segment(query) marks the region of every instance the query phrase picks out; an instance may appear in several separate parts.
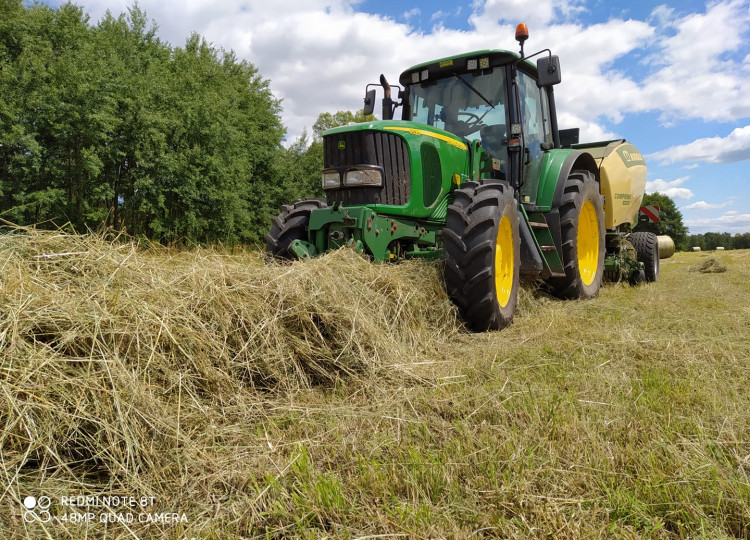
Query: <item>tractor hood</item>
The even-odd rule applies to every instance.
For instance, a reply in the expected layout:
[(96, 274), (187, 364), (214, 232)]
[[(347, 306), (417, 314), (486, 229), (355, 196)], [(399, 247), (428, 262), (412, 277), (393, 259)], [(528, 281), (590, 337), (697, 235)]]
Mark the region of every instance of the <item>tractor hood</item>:
[(413, 122), (394, 120), (387, 120), (385, 121), (376, 121), (353, 124), (329, 129), (323, 133), (324, 138), (354, 131), (382, 131), (401, 134), (403, 137), (407, 134), (414, 137), (426, 137), (434, 139), (464, 150), (468, 150), (468, 146), (464, 139), (454, 134), (438, 128), (424, 124)]
[(466, 140), (444, 130), (419, 123), (393, 120), (359, 123), (327, 130), (323, 135), (324, 151), (323, 183), (328, 205), (341, 204), (348, 206), (369, 206), (379, 212), (424, 219), (444, 219), (447, 206), (447, 196), (453, 185), (469, 172), (469, 145)]

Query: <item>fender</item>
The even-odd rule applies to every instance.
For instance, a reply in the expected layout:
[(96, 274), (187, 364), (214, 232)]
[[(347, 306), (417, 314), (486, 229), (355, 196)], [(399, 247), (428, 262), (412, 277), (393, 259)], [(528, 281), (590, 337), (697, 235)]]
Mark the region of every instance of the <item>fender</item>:
[(569, 149), (552, 149), (545, 154), (544, 162), (539, 182), (539, 186), (535, 205), (528, 211), (546, 212), (559, 206), (563, 193), (566, 180), (571, 171), (578, 169), (586, 170), (593, 173), (597, 182), (600, 182), (599, 169), (595, 160), (592, 155), (584, 151)]

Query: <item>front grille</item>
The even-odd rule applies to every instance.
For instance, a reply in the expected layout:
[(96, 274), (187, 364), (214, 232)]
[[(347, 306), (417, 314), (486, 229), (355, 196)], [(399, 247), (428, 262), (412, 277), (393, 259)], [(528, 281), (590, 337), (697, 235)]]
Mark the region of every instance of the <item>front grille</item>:
[(397, 134), (376, 131), (353, 131), (324, 137), (324, 169), (336, 169), (342, 172), (347, 168), (362, 165), (375, 165), (383, 168), (384, 174), (383, 187), (363, 187), (334, 189), (326, 191), (328, 205), (339, 202), (345, 205), (374, 204), (404, 205), (408, 203), (410, 195), (410, 164), (407, 143)]

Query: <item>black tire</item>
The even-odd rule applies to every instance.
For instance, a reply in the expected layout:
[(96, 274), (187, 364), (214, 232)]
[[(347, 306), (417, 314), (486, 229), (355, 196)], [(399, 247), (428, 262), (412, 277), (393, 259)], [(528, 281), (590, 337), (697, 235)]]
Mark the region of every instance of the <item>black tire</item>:
[(637, 253), (637, 261), (644, 263), (645, 282), (653, 282), (657, 281), (659, 272), (659, 257), (658, 240), (656, 234), (649, 232), (634, 232), (629, 235), (627, 240), (631, 242)]
[(629, 280), (630, 285), (634, 286), (638, 286), (646, 281), (646, 275), (644, 270), (639, 270), (633, 274)]
[(504, 328), (511, 322), (516, 308), (519, 283), (520, 261), (520, 241), (517, 204), (511, 186), (505, 181), (483, 182), (466, 182), (461, 188), (454, 191), (454, 202), (448, 208), (446, 224), (443, 233), (446, 289), (468, 327), (474, 331), (497, 330)]
[(291, 205), (282, 206), (280, 214), (272, 219), (272, 225), (269, 233), (265, 235), (266, 249), (274, 258), (289, 259), (295, 258), (288, 251), (289, 246), (293, 240), (308, 241), (308, 227), (310, 216), (312, 210), (326, 207), (326, 202), (320, 199), (306, 199), (298, 201)]
[(555, 296), (565, 299), (587, 299), (595, 297), (601, 288), (604, 269), (605, 247), (605, 235), (603, 203), (598, 184), (591, 172), (583, 170), (574, 170), (568, 176), (559, 208), (560, 216), (562, 248), (562, 258), (566, 277), (549, 278), (548, 282)]

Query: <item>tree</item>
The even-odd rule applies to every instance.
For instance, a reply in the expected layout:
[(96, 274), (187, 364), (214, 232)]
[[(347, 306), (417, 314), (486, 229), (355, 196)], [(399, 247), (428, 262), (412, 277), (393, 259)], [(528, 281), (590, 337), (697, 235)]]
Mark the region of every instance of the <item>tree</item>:
[(282, 205), (295, 200), (313, 197), (322, 197), (321, 174), (323, 167), (323, 148), (322, 141), (309, 141), (306, 128), (300, 137), (294, 141), (291, 145), (280, 152), (279, 164), (283, 180), (282, 185), (283, 194)]
[(732, 249), (750, 249), (750, 232), (746, 233), (736, 233), (732, 238)]
[(714, 250), (718, 247), (722, 247), (726, 249), (731, 249), (731, 233), (715, 233), (709, 232), (704, 235), (706, 245), (705, 249), (710, 250)]
[(649, 221), (644, 223), (638, 223), (636, 227), (637, 231), (652, 232), (658, 235), (666, 235), (671, 237), (679, 250), (686, 250), (689, 246), (687, 240), (688, 229), (684, 226), (681, 213), (677, 208), (674, 202), (669, 196), (655, 192), (657, 193), (647, 194), (643, 197), (642, 205), (655, 205), (660, 207), (660, 218), (658, 222)]
[(117, 18), (108, 13), (93, 27), (81, 8), (68, 3), (54, 9), (42, 4), (25, 5), (21, 0), (0, 0), (0, 163), (0, 216), (15, 223), (59, 226), (70, 222), (78, 231), (107, 225), (168, 243), (185, 240), (193, 242), (259, 242), (278, 203), (278, 154), (284, 133), (280, 118), (280, 103), (255, 67), (228, 52), (212, 48), (198, 34), (190, 37), (183, 48), (173, 48), (156, 39), (156, 27), (137, 6)]
[(259, 242), (276, 202), (268, 198), (268, 185), (274, 181), (274, 162), (284, 131), (279, 119), (280, 104), (272, 95), (268, 83), (250, 63), (237, 61), (233, 54), (214, 49), (195, 33), (187, 41), (185, 47), (172, 50), (171, 59), (166, 70), (163, 94), (156, 99), (155, 119), (158, 123), (154, 141), (157, 153), (148, 148), (142, 149), (141, 159), (148, 174), (140, 175), (135, 185), (138, 191), (134, 210), (142, 215), (149, 235), (169, 242), (185, 238), (206, 242)]
[(100, 162), (92, 149), (102, 144), (97, 115), (98, 104), (97, 73), (91, 66), (96, 54), (88, 39), (88, 18), (79, 7), (64, 3), (57, 10), (39, 4), (14, 12), (15, 46), (7, 49), (3, 71), (3, 93), (9, 96), (9, 112), (4, 131), (11, 136), (2, 139), (9, 144), (2, 211), (8, 218), (21, 223), (70, 223), (77, 227), (83, 227), (83, 216), (91, 210), (88, 203), (95, 188)]
[(694, 234), (696, 235), (691, 235), (687, 238), (686, 243), (686, 249), (691, 249), (695, 247), (699, 248), (701, 251), (705, 251), (707, 248), (705, 235), (701, 234)]
[(363, 109), (355, 112), (347, 111), (338, 111), (335, 113), (321, 113), (313, 125), (313, 135), (314, 141), (318, 141), (322, 140), (322, 136), (325, 131), (332, 128), (346, 125), (350, 123), (359, 123), (373, 121), (376, 119), (374, 115), (365, 115)]

